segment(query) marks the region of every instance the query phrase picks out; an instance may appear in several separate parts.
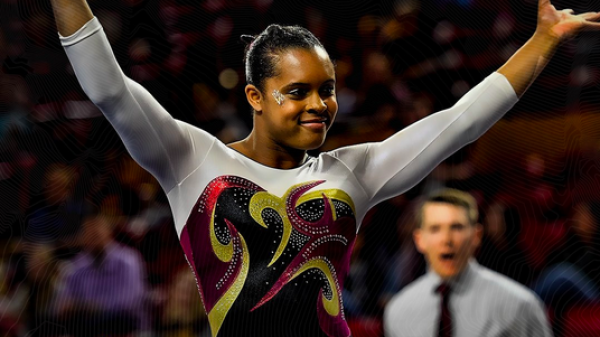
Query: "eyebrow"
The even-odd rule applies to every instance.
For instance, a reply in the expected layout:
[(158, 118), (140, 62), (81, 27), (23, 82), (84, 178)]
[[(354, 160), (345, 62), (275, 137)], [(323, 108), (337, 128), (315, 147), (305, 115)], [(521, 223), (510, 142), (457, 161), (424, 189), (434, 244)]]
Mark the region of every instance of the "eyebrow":
[[(460, 226), (465, 227), (469, 226), (468, 225), (461, 222), (453, 222), (449, 224), (449, 227)], [(428, 224), (427, 228), (434, 228), (432, 227), (439, 228), (443, 226), (439, 223), (434, 223), (429, 225)]]
[[(295, 87), (310, 86), (310, 84), (308, 83), (299, 82), (296, 82), (285, 85), (286, 86), (282, 87), (282, 90), (286, 90)], [(320, 85), (329, 84), (335, 84), (336, 82), (336, 80), (334, 79), (330, 79), (325, 81)]]

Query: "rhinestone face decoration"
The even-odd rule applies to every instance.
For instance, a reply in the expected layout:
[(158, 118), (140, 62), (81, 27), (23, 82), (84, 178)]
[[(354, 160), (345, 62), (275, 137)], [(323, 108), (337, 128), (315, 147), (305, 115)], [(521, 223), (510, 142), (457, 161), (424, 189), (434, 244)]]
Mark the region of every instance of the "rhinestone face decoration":
[(273, 89), (272, 95), (279, 106), (283, 105), (284, 99), (285, 98), (283, 94), (279, 91), (275, 89), (274, 91)]

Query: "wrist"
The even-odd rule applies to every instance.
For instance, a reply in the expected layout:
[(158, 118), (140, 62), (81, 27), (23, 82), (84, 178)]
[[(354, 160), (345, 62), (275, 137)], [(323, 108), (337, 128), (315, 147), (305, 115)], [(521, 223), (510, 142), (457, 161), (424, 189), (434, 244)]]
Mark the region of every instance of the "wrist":
[(557, 35), (550, 32), (536, 31), (530, 39), (531, 43), (542, 50), (547, 51), (552, 51), (561, 43), (562, 39)]

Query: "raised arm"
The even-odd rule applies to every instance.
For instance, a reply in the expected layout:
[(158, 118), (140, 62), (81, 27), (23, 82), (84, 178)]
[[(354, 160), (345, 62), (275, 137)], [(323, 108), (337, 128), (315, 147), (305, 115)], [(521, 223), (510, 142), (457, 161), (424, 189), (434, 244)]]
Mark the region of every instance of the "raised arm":
[(350, 167), (363, 186), (372, 206), (383, 200), (405, 192), (424, 178), (442, 161), (462, 147), (474, 141), (482, 135), (512, 107), (547, 63), (556, 48), (562, 40), (585, 28), (598, 29), (600, 24), (591, 21), (600, 18), (599, 13), (587, 13), (579, 15), (573, 15), (571, 10), (557, 11), (548, 0), (539, 0), (538, 25), (534, 36), (505, 63), (500, 69), (474, 88), (449, 109), (434, 114), (404, 129), (382, 142), (367, 144), (336, 151), (336, 155)]
[(98, 20), (93, 15), (85, 0), (51, 0), (62, 44), (83, 89), (93, 103), (97, 105), (118, 133), (132, 157), (143, 167), (155, 176), (167, 192), (191, 172), (203, 159), (214, 140), (212, 136), (187, 124), (177, 121), (140, 85), (124, 75), (114, 56), (105, 34)]

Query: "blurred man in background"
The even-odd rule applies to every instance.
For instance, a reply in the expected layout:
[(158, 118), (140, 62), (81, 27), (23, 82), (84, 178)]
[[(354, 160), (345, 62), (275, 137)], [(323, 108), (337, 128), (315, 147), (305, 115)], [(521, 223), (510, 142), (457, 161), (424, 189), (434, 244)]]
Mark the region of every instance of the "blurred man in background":
[(478, 214), (476, 201), (470, 194), (461, 191), (447, 189), (426, 198), (417, 217), (417, 227), (414, 232), (414, 240), (418, 250), (424, 255), (428, 263), (428, 272), (404, 289), (389, 302), (384, 315), (385, 336), (552, 336), (551, 330), (542, 305), (534, 293), (516, 282), (508, 278), (481, 266), (472, 257), (482, 238), (482, 226), (477, 222)]

